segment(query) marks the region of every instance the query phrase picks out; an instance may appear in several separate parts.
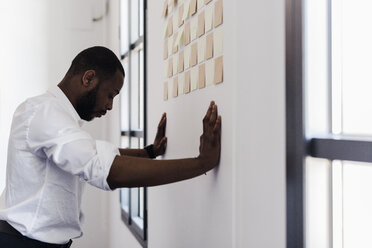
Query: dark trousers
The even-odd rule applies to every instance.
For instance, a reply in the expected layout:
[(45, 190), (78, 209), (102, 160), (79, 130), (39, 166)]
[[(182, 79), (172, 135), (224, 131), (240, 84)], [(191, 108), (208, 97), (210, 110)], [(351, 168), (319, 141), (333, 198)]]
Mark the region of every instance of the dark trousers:
[(65, 248), (70, 247), (72, 241), (69, 242), (69, 244), (63, 245), (50, 244), (42, 242), (22, 236), (21, 236), (5, 233), (0, 232), (0, 247), (3, 248)]

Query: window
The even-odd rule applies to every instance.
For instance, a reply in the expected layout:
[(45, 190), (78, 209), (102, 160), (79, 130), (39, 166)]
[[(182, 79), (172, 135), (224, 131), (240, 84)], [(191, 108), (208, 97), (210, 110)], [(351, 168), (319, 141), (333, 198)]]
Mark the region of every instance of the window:
[(369, 31), (369, 25), (372, 21), (372, 2), (359, 0), (286, 0), (286, 55), (287, 161), (287, 248), (339, 248), (372, 247), (372, 237), (370, 233), (372, 229), (372, 201), (370, 196), (372, 192), (372, 100), (370, 93), (372, 89), (370, 68), (372, 53), (372, 36)]
[[(146, 108), (145, 104), (146, 68), (145, 57), (146, 59), (145, 32), (145, 22), (146, 0), (120, 0), (120, 47), (122, 63), (126, 72), (126, 75), (121, 97), (121, 147), (126, 148), (143, 148), (146, 143), (146, 123), (145, 118)], [(147, 206), (146, 202), (147, 196), (147, 192), (146, 188), (124, 188), (120, 190), (120, 200), (121, 204), (122, 218), (139, 242), (145, 247), (147, 246)]]

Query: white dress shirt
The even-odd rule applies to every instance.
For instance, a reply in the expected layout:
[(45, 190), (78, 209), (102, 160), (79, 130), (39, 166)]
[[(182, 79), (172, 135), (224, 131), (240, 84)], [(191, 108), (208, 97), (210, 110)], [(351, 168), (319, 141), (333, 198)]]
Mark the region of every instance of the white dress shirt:
[(81, 129), (82, 121), (74, 108), (66, 96), (56, 85), (45, 94), (27, 100), (19, 106), (14, 114), (9, 141), (6, 180), (6, 187), (4, 191), (5, 203), (0, 212), (0, 219), (5, 220), (22, 234), (30, 238), (50, 243), (62, 244), (67, 243), (70, 239), (82, 236), (81, 225), (81, 216), (80, 208), (83, 189), (85, 182), (104, 190), (110, 190), (106, 180), (112, 163), (115, 157), (119, 152), (118, 148), (107, 142), (94, 140), (88, 133)]

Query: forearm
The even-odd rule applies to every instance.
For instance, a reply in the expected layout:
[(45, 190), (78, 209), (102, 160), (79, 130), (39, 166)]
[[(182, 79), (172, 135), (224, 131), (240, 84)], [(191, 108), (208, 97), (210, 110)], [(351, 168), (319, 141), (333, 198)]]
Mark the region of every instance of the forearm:
[(152, 160), (143, 158), (124, 156), (117, 156), (114, 161), (108, 176), (107, 181), (111, 189), (126, 187), (131, 187), (154, 186), (166, 184), (188, 179), (201, 175), (207, 171), (209, 167), (204, 164), (199, 158), (191, 158), (172, 160)]
[(125, 156), (137, 157), (148, 158), (148, 154), (146, 150), (144, 149), (119, 149), (120, 155)]

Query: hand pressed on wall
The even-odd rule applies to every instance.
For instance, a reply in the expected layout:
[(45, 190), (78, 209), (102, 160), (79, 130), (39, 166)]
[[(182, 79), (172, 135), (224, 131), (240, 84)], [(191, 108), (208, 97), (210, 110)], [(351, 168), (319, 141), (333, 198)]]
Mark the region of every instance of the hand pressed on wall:
[(160, 121), (158, 125), (157, 133), (154, 141), (153, 146), (154, 155), (157, 156), (163, 155), (165, 152), (167, 144), (167, 137), (165, 136), (166, 128), (166, 121), (167, 123), (166, 113), (163, 113), (163, 114)]

